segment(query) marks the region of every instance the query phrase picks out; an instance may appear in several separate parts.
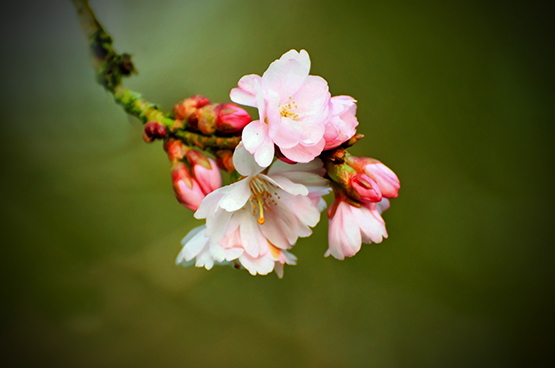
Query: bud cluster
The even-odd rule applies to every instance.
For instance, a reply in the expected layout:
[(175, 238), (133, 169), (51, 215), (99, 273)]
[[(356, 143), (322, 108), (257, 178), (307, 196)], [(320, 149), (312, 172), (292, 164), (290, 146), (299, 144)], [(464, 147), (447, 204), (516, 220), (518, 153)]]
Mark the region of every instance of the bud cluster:
[(224, 103), (220, 104), (212, 103), (205, 97), (199, 95), (195, 95), (174, 106), (173, 112), (175, 119), (183, 123), (187, 122), (188, 128), (195, 131), (199, 131), (205, 135), (209, 135), (213, 134), (217, 131), (221, 133), (236, 134), (240, 132), (247, 124), (251, 122), (251, 118), (247, 112), (233, 103)]
[(328, 174), (335, 184), (336, 193), (353, 205), (358, 206), (362, 203), (375, 203), (379, 202), (384, 198), (396, 198), (400, 187), (399, 180), (393, 171), (376, 159), (363, 157), (352, 156), (348, 152), (342, 151), (340, 163), (329, 160), (327, 170)]
[(196, 211), (201, 202), (207, 194), (221, 187), (222, 183), (221, 175), (215, 161), (207, 157), (202, 153), (185, 145), (180, 140), (170, 139), (164, 143), (164, 148), (168, 155), (171, 166), (172, 185), (176, 197), (179, 202), (190, 209)]

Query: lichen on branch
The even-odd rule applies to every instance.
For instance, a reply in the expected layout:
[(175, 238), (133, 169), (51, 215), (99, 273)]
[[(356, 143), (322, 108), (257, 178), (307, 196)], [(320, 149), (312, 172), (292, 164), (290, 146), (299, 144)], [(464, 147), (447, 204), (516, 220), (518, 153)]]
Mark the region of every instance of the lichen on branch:
[(240, 137), (219, 136), (215, 134), (203, 134), (187, 131), (187, 125), (174, 119), (172, 113), (164, 113), (159, 106), (141, 98), (141, 94), (125, 88), (122, 84), (122, 79), (138, 73), (131, 60), (131, 55), (127, 53), (118, 54), (113, 47), (113, 39), (106, 31), (100, 23), (89, 5), (88, 0), (72, 0), (77, 12), (81, 27), (88, 40), (97, 82), (113, 95), (115, 100), (128, 114), (136, 117), (144, 124), (153, 121), (159, 122), (168, 128), (168, 135), (181, 141), (190, 146), (194, 146), (204, 150), (213, 151), (219, 149), (233, 149), (240, 142)]

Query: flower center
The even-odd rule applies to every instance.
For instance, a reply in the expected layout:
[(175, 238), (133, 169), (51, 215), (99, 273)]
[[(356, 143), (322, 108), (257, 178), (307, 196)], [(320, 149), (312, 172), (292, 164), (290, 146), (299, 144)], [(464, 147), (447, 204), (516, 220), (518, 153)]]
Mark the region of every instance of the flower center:
[(283, 117), (290, 118), (294, 120), (299, 117), (299, 115), (291, 111), (294, 107), (296, 109), (298, 108), (297, 104), (293, 101), (291, 97), (289, 97), (289, 101), (286, 103), (280, 106), (280, 116)]
[[(257, 176), (250, 180), (249, 186), (251, 193), (250, 201), (252, 205), (252, 211), (253, 216), (256, 216), (256, 211), (258, 208), (259, 216), (257, 222), (261, 225), (265, 223), (264, 214), (264, 210), (269, 211), (273, 209), (272, 205), (273, 206), (277, 206), (277, 203), (269, 189), (272, 189), (272, 186), (264, 180)], [(276, 192), (273, 194), (277, 196)], [(280, 199), (279, 195), (277, 198)]]

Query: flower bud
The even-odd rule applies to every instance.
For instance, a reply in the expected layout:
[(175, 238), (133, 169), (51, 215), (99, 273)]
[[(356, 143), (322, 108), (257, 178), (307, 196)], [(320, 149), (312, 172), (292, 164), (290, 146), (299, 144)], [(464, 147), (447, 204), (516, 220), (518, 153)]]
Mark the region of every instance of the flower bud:
[(236, 105), (232, 103), (224, 103), (216, 106), (215, 110), (217, 117), (215, 123), (215, 127), (218, 131), (226, 133), (232, 133), (237, 132), (243, 129), (252, 120), (249, 114), (244, 110)]
[(222, 178), (219, 169), (214, 160), (208, 158), (198, 151), (192, 149), (186, 153), (186, 158), (191, 167), (192, 172), (195, 179), (199, 184), (202, 192), (206, 195), (219, 188), (222, 186)]
[(146, 123), (144, 127), (143, 138), (146, 143), (150, 143), (157, 139), (162, 139), (166, 137), (167, 131), (165, 126), (161, 122), (155, 121)]
[(187, 120), (191, 127), (195, 127), (203, 133), (208, 135), (214, 133), (216, 129), (215, 124), (217, 118), (217, 114), (215, 110), (218, 105), (216, 104), (209, 104), (197, 109)]
[(230, 174), (234, 171), (235, 171), (235, 168), (233, 162), (233, 151), (229, 150), (219, 150), (215, 152), (217, 165), (223, 170)]
[(173, 111), (175, 118), (179, 120), (187, 120), (197, 109), (202, 107), (210, 103), (208, 99), (200, 95), (194, 95), (180, 103), (175, 105)]
[(388, 198), (395, 198), (398, 196), (398, 192), (400, 188), (400, 183), (398, 178), (394, 172), (386, 166), (380, 162), (376, 160), (376, 162), (366, 165), (365, 168), (366, 172), (375, 178), (375, 179), (378, 184), (383, 197)]
[(350, 178), (350, 184), (346, 191), (350, 197), (354, 198), (363, 202), (379, 202), (382, 198), (382, 194), (378, 185), (377, 182), (367, 175), (363, 173), (358, 173)]
[(399, 180), (394, 172), (378, 160), (371, 158), (349, 156), (345, 161), (358, 172), (364, 172), (374, 180), (378, 185), (382, 195), (385, 198), (395, 198), (398, 196), (398, 192), (400, 188), (400, 184)]
[(203, 199), (204, 199), (205, 195), (199, 184), (191, 175), (186, 165), (182, 163), (180, 163), (173, 166), (171, 171), (172, 179), (172, 185), (176, 197), (179, 202), (195, 212)]
[(184, 158), (189, 148), (184, 145), (180, 140), (170, 139), (165, 142), (164, 146), (164, 150), (167, 152), (169, 161), (174, 163)]

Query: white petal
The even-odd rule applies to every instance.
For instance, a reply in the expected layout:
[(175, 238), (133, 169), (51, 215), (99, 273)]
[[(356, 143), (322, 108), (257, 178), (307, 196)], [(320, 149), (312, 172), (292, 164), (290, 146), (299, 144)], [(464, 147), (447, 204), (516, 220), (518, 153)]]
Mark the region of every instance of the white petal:
[(225, 194), (218, 204), (219, 207), (229, 212), (233, 212), (238, 210), (242, 208), (246, 203), (250, 197), (251, 193), (249, 185), (249, 179), (247, 178), (234, 183), (224, 187), (226, 193)]
[(283, 264), (278, 261), (276, 261), (274, 267), (275, 272), (278, 277), (278, 278), (282, 279), (283, 277), (284, 272), (283, 269), (284, 268)]
[(206, 225), (202, 225), (193, 229), (182, 239), (181, 244), (184, 245), (195, 236), (198, 232), (203, 231), (206, 229)]
[(257, 224), (257, 220), (246, 211), (243, 211), (238, 214), (242, 217), (240, 227), (241, 243), (246, 252), (253, 257), (257, 257), (260, 253), (260, 249), (263, 247), (267, 247), (267, 240), (261, 234)]
[(274, 157), (274, 144), (268, 136), (260, 146), (259, 146), (254, 155), (255, 160), (257, 164), (263, 167), (267, 167), (271, 164)]
[(218, 203), (225, 193), (225, 190), (223, 193), (222, 190), (224, 188), (220, 188), (210, 193), (203, 199), (194, 215), (195, 218), (200, 219), (206, 219), (209, 215), (213, 214), (216, 208)]
[(242, 139), (242, 143), (237, 146), (233, 155), (233, 163), (240, 175), (247, 176), (252, 174), (263, 170), (259, 168), (251, 154), (254, 154), (259, 147), (268, 139), (268, 126), (259, 120), (256, 120), (249, 123), (243, 130)]
[(178, 256), (178, 260), (181, 256), (185, 261), (189, 261), (194, 258), (206, 247), (208, 243), (208, 239), (205, 235), (205, 231), (200, 231), (195, 234), (184, 246), (182, 250)]
[(283, 176), (275, 175), (271, 177), (261, 174), (258, 176), (263, 178), (274, 185), (282, 189), (292, 195), (301, 195), (306, 196), (309, 192), (305, 185), (294, 183), (289, 179)]

